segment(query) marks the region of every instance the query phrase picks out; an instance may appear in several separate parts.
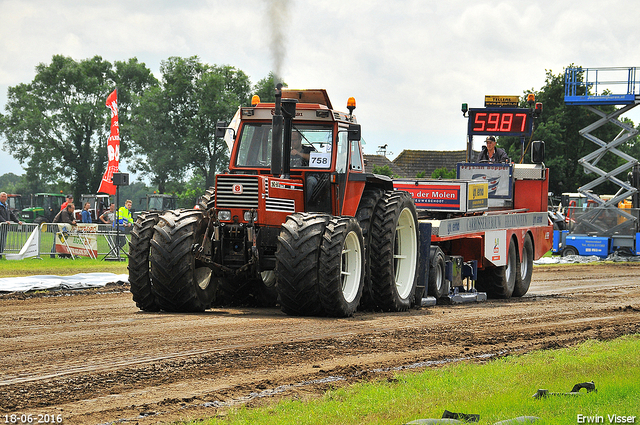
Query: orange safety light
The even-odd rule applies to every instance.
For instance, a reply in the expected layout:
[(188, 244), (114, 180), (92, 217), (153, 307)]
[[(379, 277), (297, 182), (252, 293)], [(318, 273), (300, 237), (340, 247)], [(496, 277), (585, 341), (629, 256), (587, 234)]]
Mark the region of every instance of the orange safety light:
[(533, 105), (535, 102), (535, 94), (533, 93), (529, 93), (527, 96), (527, 102), (529, 105)]
[(251, 101), (251, 105), (254, 106), (255, 106), (260, 103), (260, 97), (257, 95), (253, 95)]
[(347, 101), (347, 108), (349, 111), (351, 115), (356, 107), (356, 102), (354, 97), (349, 97)]

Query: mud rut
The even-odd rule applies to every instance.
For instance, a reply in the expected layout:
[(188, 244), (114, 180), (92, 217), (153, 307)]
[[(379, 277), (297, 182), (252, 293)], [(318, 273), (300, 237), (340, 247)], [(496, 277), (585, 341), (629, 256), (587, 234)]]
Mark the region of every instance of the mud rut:
[(305, 398), (320, 395), (326, 390), (362, 380), (387, 379), (397, 370), (425, 368), (443, 361), (482, 361), (489, 357), (523, 353), (531, 350), (569, 346), (591, 338), (608, 339), (640, 331), (640, 264), (581, 265), (535, 267), (531, 289), (524, 298), (453, 306), (437, 306), (400, 313), (356, 313), (354, 318), (336, 319), (287, 317), (277, 309), (213, 309), (201, 314), (140, 313), (126, 288), (109, 286), (99, 291), (84, 291), (51, 296), (7, 295), (0, 297), (0, 415), (15, 413), (61, 415), (64, 424), (153, 423), (226, 414), (227, 407), (238, 404), (257, 405), (279, 398)]

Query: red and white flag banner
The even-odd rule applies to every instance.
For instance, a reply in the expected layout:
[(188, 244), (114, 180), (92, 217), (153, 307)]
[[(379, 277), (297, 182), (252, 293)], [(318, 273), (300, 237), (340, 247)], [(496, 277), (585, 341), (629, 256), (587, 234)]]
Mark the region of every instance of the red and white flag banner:
[(106, 105), (111, 111), (111, 129), (107, 144), (108, 160), (108, 164), (107, 169), (102, 178), (98, 193), (104, 193), (112, 195), (116, 195), (116, 187), (112, 181), (113, 172), (118, 172), (119, 168), (119, 158), (120, 142), (118, 117), (117, 88), (107, 97)]

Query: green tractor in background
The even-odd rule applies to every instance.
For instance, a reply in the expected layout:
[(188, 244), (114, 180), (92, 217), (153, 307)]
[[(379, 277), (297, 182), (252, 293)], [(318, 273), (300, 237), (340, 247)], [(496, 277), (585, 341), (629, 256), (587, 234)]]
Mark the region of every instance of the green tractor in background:
[(60, 210), (62, 205), (65, 201), (65, 195), (56, 193), (37, 193), (34, 197), (34, 206), (22, 209), (21, 216), (23, 222), (40, 224), (44, 222), (51, 223), (56, 215)]

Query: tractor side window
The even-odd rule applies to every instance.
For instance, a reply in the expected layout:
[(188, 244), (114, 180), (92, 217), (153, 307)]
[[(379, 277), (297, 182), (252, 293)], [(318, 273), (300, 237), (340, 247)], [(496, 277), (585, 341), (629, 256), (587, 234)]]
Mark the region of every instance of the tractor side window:
[(236, 163), (239, 166), (270, 167), (271, 141), (271, 124), (252, 124), (243, 126), (240, 141)]
[(338, 134), (337, 155), (336, 164), (336, 173), (346, 173), (347, 168), (348, 148), (349, 143), (348, 140), (348, 136), (346, 131), (340, 131)]
[(362, 171), (363, 167), (362, 166), (361, 147), (359, 141), (351, 141), (351, 152), (350, 159), (351, 157), (350, 166), (351, 170)]

